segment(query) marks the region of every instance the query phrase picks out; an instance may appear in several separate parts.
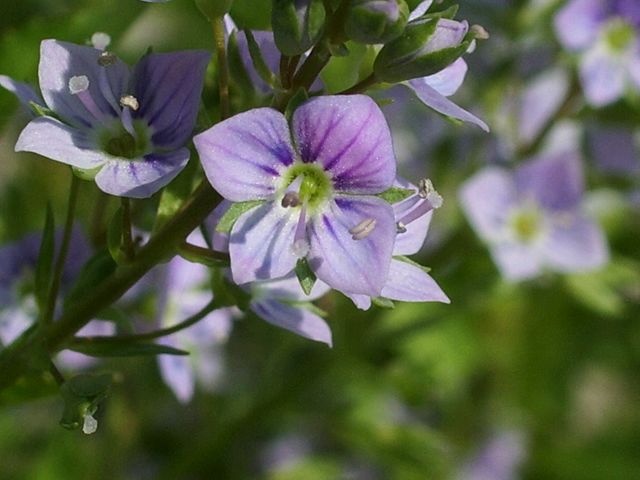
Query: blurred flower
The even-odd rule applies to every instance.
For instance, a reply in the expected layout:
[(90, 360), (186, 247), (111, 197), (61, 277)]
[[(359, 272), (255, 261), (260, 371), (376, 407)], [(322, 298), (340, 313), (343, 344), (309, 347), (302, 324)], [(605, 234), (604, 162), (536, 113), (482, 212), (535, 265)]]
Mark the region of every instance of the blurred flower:
[(581, 53), (579, 69), (582, 84), (587, 101), (594, 106), (599, 107), (609, 104), (622, 97), (629, 86), (640, 90), (640, 39), (638, 35), (640, 31), (640, 6), (636, 0), (572, 0), (557, 12), (555, 19), (555, 28), (557, 36), (566, 49)]
[(582, 167), (578, 156), (573, 150), (543, 155), (522, 165), (513, 174), (496, 167), (488, 167), (466, 182), (461, 189), (460, 196), (462, 207), (475, 231), (489, 245), (494, 260), (505, 278), (512, 282), (538, 276), (545, 267), (560, 272), (571, 272), (593, 269), (604, 265), (608, 260), (608, 251), (605, 237), (599, 226), (586, 216), (582, 208), (583, 186)]
[[(216, 190), (232, 202), (258, 201), (261, 205), (255, 205), (237, 219), (230, 233), (229, 246), (233, 279), (239, 284), (282, 277), (290, 273), (299, 259), (306, 258), (318, 278), (338, 290), (375, 296), (380, 293), (388, 272), (395, 234), (393, 210), (387, 202), (374, 196), (391, 187), (395, 176), (395, 160), (389, 129), (379, 108), (368, 96), (318, 96), (297, 109), (293, 115), (291, 135), (284, 115), (272, 109), (262, 108), (242, 113), (220, 123), (193, 138), (207, 177)], [(292, 134), (297, 150), (291, 145)]]
[[(434, 209), (439, 208), (442, 203), (442, 199), (428, 180), (422, 181), (419, 189), (405, 180), (398, 180), (397, 184), (403, 188), (416, 190), (415, 194), (408, 198), (393, 205), (398, 232), (394, 246), (393, 255), (387, 279), (381, 293), (382, 297), (393, 300), (412, 302), (436, 301), (450, 303), (449, 299), (429, 274), (425, 268), (409, 260), (404, 256), (418, 253), (425, 241)], [(371, 298), (365, 295), (353, 295), (348, 295), (359, 308), (366, 310), (371, 307)]]
[(25, 85), (3, 77), (0, 84), (12, 91), (25, 103), (37, 102), (43, 115), (31, 121), (21, 134), (16, 145), (16, 151), (30, 151), (72, 166), (82, 171), (85, 176), (93, 177), (101, 190), (114, 195), (141, 198), (150, 196), (172, 180), (187, 163), (190, 154), (185, 145), (193, 130), (199, 105), (204, 73), (211, 54), (203, 51), (190, 51), (162, 54), (151, 53), (144, 56), (133, 69), (133, 74), (113, 53), (100, 49), (45, 39), (41, 45), (39, 81), (45, 104)]
[(605, 173), (623, 175), (623, 176), (636, 175), (640, 174), (640, 150), (633, 131), (627, 128), (621, 127), (613, 127), (598, 125), (597, 127), (588, 130), (588, 135), (590, 149), (593, 156), (594, 162), (598, 169)]
[(491, 437), (488, 441), (480, 450), (474, 459), (466, 465), (458, 475), (456, 480), (515, 480), (519, 478), (519, 470), (527, 455), (527, 448), (523, 433), (518, 431), (502, 431)]

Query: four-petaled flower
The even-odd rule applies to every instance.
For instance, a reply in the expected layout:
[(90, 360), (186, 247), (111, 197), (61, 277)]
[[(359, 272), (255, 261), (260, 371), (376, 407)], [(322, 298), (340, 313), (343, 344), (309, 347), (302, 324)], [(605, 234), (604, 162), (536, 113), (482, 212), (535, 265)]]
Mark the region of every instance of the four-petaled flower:
[(471, 224), (481, 238), (489, 244), (493, 258), (505, 278), (514, 281), (535, 277), (545, 268), (561, 272), (584, 271), (602, 266), (608, 261), (608, 250), (602, 230), (582, 210), (583, 180), (580, 159), (574, 151), (543, 155), (520, 166), (513, 174), (496, 167), (489, 167), (477, 174), (465, 183), (460, 192), (462, 206)]
[(319, 279), (344, 292), (378, 296), (386, 282), (396, 231), (393, 210), (387, 202), (375, 196), (391, 187), (395, 178), (396, 166), (389, 129), (379, 108), (368, 96), (320, 96), (308, 101), (294, 112), (291, 133), (284, 115), (273, 109), (261, 108), (242, 113), (218, 124), (193, 138), (206, 174), (215, 189), (232, 202), (262, 201), (238, 218), (230, 232), (229, 247), (233, 279), (238, 284), (282, 277), (290, 273), (299, 259), (305, 258)]
[[(15, 147), (17, 151), (30, 151), (73, 166), (93, 177), (101, 190), (112, 195), (140, 198), (149, 197), (172, 180), (186, 164), (189, 158), (189, 150), (185, 146), (192, 134), (199, 106), (204, 74), (211, 54), (204, 51), (190, 51), (145, 55), (130, 72), (129, 67), (109, 51), (52, 40), (44, 40), (41, 45), (39, 80), (44, 103), (51, 113), (32, 120), (22, 132)], [(5, 77), (2, 81), (26, 102), (38, 100), (38, 96), (23, 84), (12, 82)]]

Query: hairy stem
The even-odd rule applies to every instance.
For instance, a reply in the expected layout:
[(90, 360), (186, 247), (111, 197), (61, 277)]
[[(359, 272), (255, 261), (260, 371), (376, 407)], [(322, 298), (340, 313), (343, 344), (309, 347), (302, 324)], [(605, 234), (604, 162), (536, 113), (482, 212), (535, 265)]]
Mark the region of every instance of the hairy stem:
[(212, 26), (216, 52), (217, 56), (217, 60), (219, 80), (219, 86), (220, 104), (221, 118), (224, 120), (230, 116), (229, 89), (229, 75), (225, 44), (225, 31), (224, 22), (222, 16), (212, 20)]

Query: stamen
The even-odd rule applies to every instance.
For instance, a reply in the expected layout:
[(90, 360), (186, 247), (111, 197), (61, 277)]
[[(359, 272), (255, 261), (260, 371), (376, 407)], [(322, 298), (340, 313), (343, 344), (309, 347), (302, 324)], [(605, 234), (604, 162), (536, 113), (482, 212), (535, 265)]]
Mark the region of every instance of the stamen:
[(120, 102), (119, 102), (122, 107), (127, 107), (136, 112), (139, 108), (139, 103), (136, 97), (132, 95), (125, 95), (120, 98)]
[(299, 194), (296, 192), (291, 191), (286, 193), (285, 194), (282, 199), (281, 203), (282, 207), (286, 208), (291, 207), (295, 207), (299, 206), (301, 202), (300, 199)]
[(108, 47), (111, 42), (111, 37), (107, 34), (103, 32), (97, 32), (92, 35), (91, 39), (91, 43), (93, 47), (99, 50), (104, 50)]
[(133, 119), (131, 113), (131, 109), (127, 107), (122, 109), (121, 117), (121, 121), (123, 126), (128, 133), (136, 140), (137, 136), (133, 123)]
[(104, 51), (99, 55), (98, 59), (98, 63), (99, 65), (104, 67), (114, 65), (117, 61), (118, 57), (114, 54), (112, 52)]
[(354, 227), (349, 230), (352, 235), (352, 240), (361, 240), (369, 236), (375, 228), (377, 222), (374, 218), (369, 218), (364, 220)]
[(89, 90), (90, 83), (88, 77), (84, 75), (79, 76), (74, 76), (69, 79), (68, 87), (71, 94), (77, 96), (87, 111), (93, 115), (98, 120), (103, 120), (104, 115), (93, 99)]
[(294, 241), (292, 245), (292, 250), (295, 256), (299, 258), (304, 258), (308, 254), (310, 246), (308, 241), (306, 237), (306, 208), (304, 205), (301, 209), (298, 221), (294, 235)]
[(401, 222), (397, 222), (396, 225), (396, 230), (398, 234), (406, 233), (407, 231), (407, 229), (405, 225)]
[(82, 430), (84, 431), (82, 432), (88, 435), (96, 432), (98, 427), (98, 422), (91, 414), (87, 413), (86, 413), (84, 417), (84, 421)]
[(428, 179), (421, 179), (419, 185), (418, 198), (424, 199), (403, 216), (397, 223), (397, 227), (398, 233), (402, 233), (406, 232), (406, 226), (412, 222), (433, 210), (441, 207), (443, 203), (443, 197), (434, 189), (432, 182)]

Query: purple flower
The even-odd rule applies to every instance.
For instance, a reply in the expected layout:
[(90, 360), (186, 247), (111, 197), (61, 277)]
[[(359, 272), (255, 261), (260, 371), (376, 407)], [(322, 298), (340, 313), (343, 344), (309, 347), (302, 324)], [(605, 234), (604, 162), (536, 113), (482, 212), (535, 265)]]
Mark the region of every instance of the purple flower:
[(587, 217), (582, 208), (583, 180), (580, 160), (576, 152), (560, 152), (539, 157), (520, 166), (513, 174), (496, 167), (489, 167), (477, 174), (464, 184), (460, 192), (461, 204), (471, 224), (481, 238), (489, 244), (493, 258), (504, 277), (509, 280), (516, 281), (538, 276), (544, 268), (561, 272), (583, 271), (600, 267), (608, 261), (608, 252), (605, 237), (597, 224)]
[(521, 432), (515, 431), (503, 431), (499, 432), (489, 439), (473, 460), (464, 467), (456, 478), (460, 480), (515, 480), (519, 477), (518, 472), (526, 458), (527, 454), (526, 440)]
[(235, 116), (196, 136), (194, 141), (209, 181), (225, 198), (233, 202), (261, 202), (238, 217), (230, 232), (229, 247), (233, 280), (239, 284), (282, 277), (291, 272), (299, 259), (306, 258), (318, 278), (339, 291), (379, 296), (388, 273), (395, 235), (395, 222), (391, 205), (375, 196), (392, 186), (396, 169), (390, 133), (381, 111), (368, 96), (318, 96), (299, 107), (293, 115), (291, 133), (284, 115), (270, 108), (255, 109)]
[(558, 12), (555, 18), (555, 30), (560, 41), (567, 49), (581, 54), (579, 69), (580, 77), (586, 99), (591, 104), (598, 107), (612, 103), (624, 95), (625, 90), (630, 86), (636, 89), (640, 88), (640, 6), (636, 0), (572, 0)]
[[(412, 79), (405, 83), (425, 105), (444, 115), (477, 125), (485, 131), (489, 131), (489, 127), (483, 121), (446, 98), (455, 94), (462, 84), (466, 75), (468, 67), (464, 59), (460, 58), (449, 66), (434, 74), (424, 77)], [(436, 50), (444, 44), (459, 44), (468, 32), (468, 22), (459, 22), (447, 19), (439, 19), (436, 32), (429, 41), (435, 46), (431, 48)], [(410, 15), (409, 21), (415, 20), (425, 14), (434, 0), (426, 0), (417, 5)]]
[[(397, 234), (388, 276), (381, 292), (382, 297), (392, 300), (411, 302), (418, 302), (435, 301), (450, 304), (450, 300), (424, 268), (405, 257), (418, 253), (425, 242), (434, 209), (439, 208), (442, 203), (442, 197), (434, 190), (430, 181), (426, 180), (421, 181), (419, 189), (407, 181), (399, 179), (397, 183), (398, 187), (416, 190), (416, 194), (392, 206), (397, 224)], [(365, 295), (356, 295), (349, 295), (359, 309), (367, 310), (371, 305), (371, 298)]]
[(189, 151), (185, 146), (194, 128), (205, 71), (210, 55), (203, 51), (190, 51), (162, 54), (146, 54), (131, 71), (112, 52), (53, 40), (44, 40), (41, 45), (39, 72), (40, 89), (46, 105), (42, 105), (35, 92), (24, 85), (6, 78), (0, 78), (1, 85), (15, 92), (23, 102), (35, 101), (53, 113), (32, 120), (22, 132), (16, 145), (16, 151), (30, 151), (70, 165), (95, 178), (98, 188), (112, 195), (140, 198), (149, 197), (173, 179), (189, 160)]

